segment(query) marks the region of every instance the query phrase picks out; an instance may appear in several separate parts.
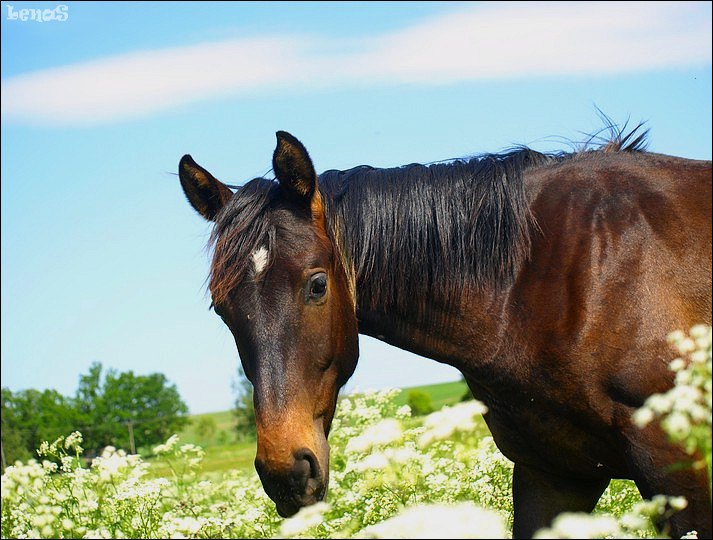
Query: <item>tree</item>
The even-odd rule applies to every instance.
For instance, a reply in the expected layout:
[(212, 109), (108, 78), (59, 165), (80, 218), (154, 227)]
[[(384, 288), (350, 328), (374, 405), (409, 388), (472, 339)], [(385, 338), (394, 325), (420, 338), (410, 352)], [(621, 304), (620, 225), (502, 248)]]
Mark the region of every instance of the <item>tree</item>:
[(169, 383), (164, 374), (136, 375), (131, 371), (120, 373), (110, 369), (103, 378), (101, 364), (93, 363), (87, 374), (81, 375), (75, 398), (66, 397), (54, 390), (41, 391), (30, 389), (14, 393), (7, 389), (2, 388), (2, 436), (3, 450), (7, 463), (36, 457), (35, 451), (43, 441), (51, 442), (74, 431), (81, 431), (84, 439), (82, 446), (86, 449), (85, 455), (92, 456), (108, 445), (131, 450), (130, 432), (132, 432), (136, 448), (160, 443), (186, 425), (188, 408), (181, 398), (175, 386)]
[(72, 399), (66, 397), (51, 389), (41, 391), (33, 389), (24, 390), (14, 393), (3, 387), (2, 392), (2, 443), (6, 461), (10, 464), (19, 459), (26, 460), (36, 456), (35, 451), (43, 441), (52, 441), (77, 429), (81, 422), (81, 418)]
[(233, 388), (236, 393), (236, 398), (234, 412), (236, 420), (236, 429), (240, 437), (254, 437), (256, 432), (255, 419), (255, 413), (253, 399), (253, 386), (247, 378), (241, 365), (239, 365), (237, 373), (237, 379), (233, 384)]
[(2, 388), (1, 432), (2, 436), (3, 468), (13, 463), (17, 460), (21, 460), (25, 461), (31, 457), (31, 453), (27, 450), (26, 433), (20, 427), (15, 397), (10, 390), (6, 388)]
[(136, 375), (131, 371), (118, 373), (114, 370), (108, 370), (102, 382), (102, 365), (95, 362), (90, 368), (89, 373), (81, 376), (76, 399), (78, 408), (86, 425), (90, 426), (85, 435), (85, 448), (96, 451), (107, 445), (130, 449), (130, 428), (133, 433), (136, 448), (156, 444), (164, 441), (188, 423), (187, 413), (189, 408), (182, 400), (174, 384), (170, 384), (164, 374)]

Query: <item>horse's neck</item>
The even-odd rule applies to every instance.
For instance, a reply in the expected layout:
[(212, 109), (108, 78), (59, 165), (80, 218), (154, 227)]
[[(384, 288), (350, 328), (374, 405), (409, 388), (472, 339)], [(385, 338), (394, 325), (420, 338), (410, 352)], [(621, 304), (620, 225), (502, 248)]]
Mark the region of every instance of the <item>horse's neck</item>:
[(503, 308), (508, 294), (500, 284), (510, 282), (511, 274), (526, 252), (530, 241), (524, 232), (530, 225), (522, 183), (516, 174), (504, 165), (510, 162), (496, 160), (483, 166), (476, 183), (465, 174), (476, 174), (475, 170), (439, 175), (427, 174), (421, 169), (372, 178), (357, 171), (350, 180), (339, 176), (325, 177), (328, 222), (341, 260), (355, 292), (360, 331), (404, 349), (460, 367), (477, 355), (484, 359), (491, 358), (500, 345), (504, 324)]
[[(495, 357), (503, 345), (506, 332), (506, 322), (504, 312), (505, 300), (509, 295), (507, 291), (497, 294), (464, 292), (461, 302), (454, 308), (456, 312), (445, 314), (436, 306), (427, 304), (425, 317), (418, 318), (412, 313), (400, 313), (392, 308), (359, 308), (357, 312), (360, 333), (368, 335), (400, 348), (453, 366), (461, 370), (466, 371), (488, 362)], [(414, 294), (428, 294), (428, 291), (414, 291)]]

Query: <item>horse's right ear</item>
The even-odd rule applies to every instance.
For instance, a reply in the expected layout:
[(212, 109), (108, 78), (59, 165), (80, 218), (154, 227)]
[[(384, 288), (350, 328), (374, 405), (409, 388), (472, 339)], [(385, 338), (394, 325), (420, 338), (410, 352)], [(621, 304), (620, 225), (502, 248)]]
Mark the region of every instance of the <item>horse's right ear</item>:
[(273, 155), (273, 170), (278, 181), (285, 191), (308, 205), (311, 203), (317, 184), (317, 178), (313, 164), (305, 148), (301, 142), (289, 133), (279, 130), (276, 134), (277, 140), (277, 145)]
[(190, 155), (184, 155), (179, 164), (179, 178), (185, 194), (193, 208), (207, 220), (214, 221), (217, 214), (233, 196), (233, 192), (226, 186), (197, 164)]

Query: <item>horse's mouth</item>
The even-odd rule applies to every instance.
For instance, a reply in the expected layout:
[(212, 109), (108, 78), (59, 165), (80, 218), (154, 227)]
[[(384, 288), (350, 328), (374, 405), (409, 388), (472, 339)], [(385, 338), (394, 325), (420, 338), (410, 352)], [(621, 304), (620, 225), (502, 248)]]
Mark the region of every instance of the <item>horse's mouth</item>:
[(276, 507), (277, 513), (284, 518), (288, 518), (294, 516), (298, 512), (301, 507), (298, 503), (290, 502), (281, 503), (277, 502)]
[(288, 500), (275, 501), (277, 513), (282, 517), (287, 518), (292, 517), (303, 507), (312, 505), (324, 499), (326, 492), (326, 486), (317, 486), (308, 482), (306, 493), (297, 498), (292, 498)]
[(320, 500), (322, 500), (312, 496), (299, 501), (283, 501), (275, 503), (277, 512), (282, 518), (288, 518), (293, 516), (303, 507), (312, 505)]

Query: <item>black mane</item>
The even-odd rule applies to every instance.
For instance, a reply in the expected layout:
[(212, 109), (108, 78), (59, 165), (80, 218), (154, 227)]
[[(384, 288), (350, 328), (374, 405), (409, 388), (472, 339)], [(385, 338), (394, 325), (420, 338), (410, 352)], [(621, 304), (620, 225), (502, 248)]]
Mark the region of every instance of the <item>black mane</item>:
[(426, 300), (440, 303), (445, 311), (466, 285), (480, 289), (501, 287), (508, 284), (529, 252), (531, 230), (535, 225), (526, 199), (522, 177), (523, 170), (563, 157), (543, 154), (524, 147), (502, 154), (492, 154), (428, 166), (414, 164), (396, 168), (380, 169), (363, 166), (345, 171), (326, 171), (318, 178), (327, 203), (327, 218), (343, 252), (344, 265), (352, 271), (360, 308), (384, 309), (395, 308), (423, 316)]

